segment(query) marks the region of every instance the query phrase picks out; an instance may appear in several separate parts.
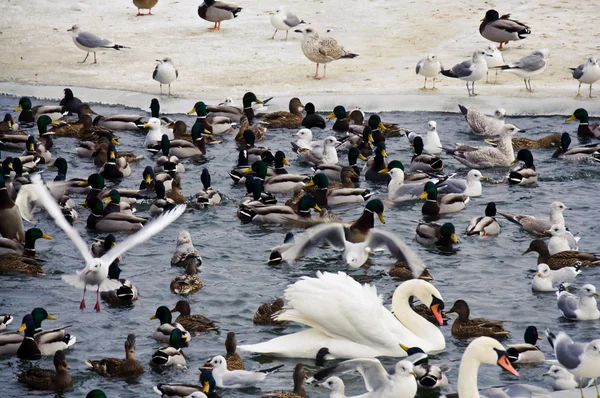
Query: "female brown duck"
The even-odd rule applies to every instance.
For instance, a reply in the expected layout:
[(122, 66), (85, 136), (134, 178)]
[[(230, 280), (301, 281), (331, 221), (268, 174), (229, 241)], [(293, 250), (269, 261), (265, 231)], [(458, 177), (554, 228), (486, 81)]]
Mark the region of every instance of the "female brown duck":
[(104, 358), (100, 360), (87, 360), (86, 364), (91, 367), (94, 371), (102, 376), (109, 377), (126, 377), (137, 376), (143, 374), (144, 370), (140, 363), (135, 359), (136, 338), (135, 334), (129, 334), (124, 345), (126, 354), (126, 359), (112, 358)]
[(289, 112), (285, 111), (274, 112), (266, 115), (260, 123), (267, 125), (271, 128), (297, 128), (301, 127), (303, 116), (302, 112), (303, 106), (301, 102), (298, 98), (294, 97), (289, 101)]
[(191, 310), (189, 302), (185, 300), (180, 300), (170, 312), (178, 312), (181, 314), (176, 318), (175, 322), (180, 324), (186, 330), (190, 332), (196, 332), (219, 329), (219, 327), (215, 325), (215, 322), (202, 315), (191, 315)]
[(447, 313), (454, 313), (458, 314), (458, 318), (453, 322), (451, 331), (454, 336), (463, 338), (485, 336), (496, 338), (500, 338), (504, 337), (510, 333), (508, 330), (504, 329), (502, 325), (503, 321), (490, 320), (483, 318), (476, 318), (470, 319), (470, 310), (468, 304), (463, 300), (457, 300), (452, 307)]
[(57, 351), (54, 355), (53, 363), (55, 367), (55, 370), (45, 369), (41, 369), (37, 367), (31, 367), (19, 374), (14, 375), (19, 381), (26, 384), (31, 388), (35, 390), (62, 390), (72, 386), (73, 385), (72, 376), (66, 371), (70, 368), (67, 364), (65, 355), (63, 351)]

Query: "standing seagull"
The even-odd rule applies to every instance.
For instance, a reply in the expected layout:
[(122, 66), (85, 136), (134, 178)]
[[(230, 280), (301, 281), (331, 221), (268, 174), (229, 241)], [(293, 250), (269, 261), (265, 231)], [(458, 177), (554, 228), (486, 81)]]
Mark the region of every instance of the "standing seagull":
[(198, 8), (198, 15), (203, 19), (215, 24), (213, 28), (209, 28), (209, 30), (220, 30), (220, 25), (222, 21), (236, 18), (238, 13), (242, 11), (242, 8), (237, 6), (214, 0), (205, 0)]
[(111, 48), (117, 50), (124, 48), (130, 48), (121, 45), (115, 44), (106, 39), (103, 39), (91, 33), (87, 32), (81, 31), (78, 25), (73, 25), (72, 28), (67, 30), (71, 32), (74, 44), (79, 48), (87, 52), (87, 55), (81, 63), (85, 63), (88, 57), (90, 52), (94, 52), (94, 63), (97, 63), (96, 58), (96, 52), (102, 49), (107, 49)]
[(592, 56), (588, 58), (587, 62), (578, 66), (577, 68), (570, 68), (573, 72), (572, 74), (573, 78), (579, 81), (579, 85), (578, 92), (575, 98), (580, 98), (581, 96), (580, 92), (581, 84), (589, 84), (589, 98), (597, 98), (592, 95), (592, 88), (593, 84), (600, 80), (600, 66), (598, 62), (597, 58)]
[(130, 249), (144, 242), (162, 230), (177, 219), (185, 211), (186, 205), (178, 206), (147, 224), (141, 230), (114, 247), (99, 258), (94, 258), (88, 250), (87, 245), (76, 230), (67, 221), (39, 175), (36, 175), (30, 178), (35, 185), (36, 192), (40, 201), (57, 224), (67, 235), (79, 250), (86, 264), (85, 268), (74, 275), (66, 275), (61, 278), (70, 285), (84, 288), (84, 293), (80, 305), (80, 309), (85, 309), (85, 296), (87, 285), (97, 286), (97, 301), (94, 308), (98, 313), (100, 310), (99, 295), (100, 291), (110, 291), (120, 287), (120, 282), (108, 279), (108, 269), (110, 264)]
[(427, 90), (426, 84), (428, 78), (433, 78), (433, 85), (431, 90), (437, 90), (435, 87), (435, 78), (443, 69), (443, 67), (437, 58), (436, 54), (429, 54), (426, 58), (422, 59), (417, 63), (415, 71), (418, 75), (424, 76), (425, 80), (424, 85), (420, 90)]
[(544, 48), (544, 49), (537, 50), (513, 63), (496, 67), (504, 71), (513, 73), (523, 79), (528, 92), (533, 92), (530, 81), (531, 77), (537, 76), (544, 72), (547, 65), (547, 61), (546, 59), (549, 55), (549, 50)]
[(159, 63), (156, 66), (152, 76), (154, 80), (158, 81), (160, 84), (161, 94), (162, 96), (162, 85), (166, 83), (169, 87), (168, 95), (170, 96), (170, 84), (178, 78), (178, 72), (176, 68), (173, 64), (171, 58), (168, 57), (161, 60), (155, 60)]
[[(481, 79), (487, 74), (488, 68), (485, 58), (487, 55), (485, 51), (481, 50), (477, 50), (473, 52), (472, 59), (468, 60), (456, 65), (452, 68), (448, 70), (442, 70), (441, 73), (445, 76), (453, 78), (457, 78), (466, 82), (467, 90), (468, 88), (469, 97), (476, 96), (474, 89), (474, 82)], [(469, 88), (469, 82), (472, 82), (472, 89)]]
[[(339, 45), (335, 39), (328, 37), (321, 38), (315, 29), (308, 27), (307, 28), (294, 30), (295, 32), (303, 34), (303, 39), (301, 45), (302, 50), (305, 56), (311, 61), (316, 63), (316, 72), (313, 78), (318, 80), (326, 78), (326, 63), (343, 58), (354, 58), (358, 56), (358, 54), (347, 52), (344, 48)], [(323, 76), (319, 78), (318, 74), (319, 64), (323, 64), (324, 69)]]
[(274, 13), (271, 13), (270, 20), (272, 26), (276, 29), (271, 39), (274, 39), (275, 35), (278, 30), (285, 30), (286, 34), (285, 40), (287, 40), (288, 34), (290, 29), (294, 28), (299, 25), (305, 23), (305, 21), (301, 20), (294, 14), (285, 10), (282, 6)]
[(500, 16), (497, 11), (492, 9), (487, 11), (485, 16), (482, 20), (479, 29), (480, 34), (485, 38), (493, 42), (500, 43), (497, 49), (502, 49), (503, 44), (508, 44), (509, 41), (513, 41), (525, 39), (531, 32), (530, 28), (524, 24), (518, 21), (509, 19), (511, 14), (507, 14)]
[[(486, 51), (487, 53), (485, 59), (488, 67), (488, 71), (486, 74), (486, 83), (489, 83), (489, 68), (493, 68), (499, 66), (505, 65), (506, 63), (503, 56), (501, 51), (497, 47), (493, 45), (489, 45)], [(498, 69), (496, 69), (494, 83), (495, 85), (497, 82)]]

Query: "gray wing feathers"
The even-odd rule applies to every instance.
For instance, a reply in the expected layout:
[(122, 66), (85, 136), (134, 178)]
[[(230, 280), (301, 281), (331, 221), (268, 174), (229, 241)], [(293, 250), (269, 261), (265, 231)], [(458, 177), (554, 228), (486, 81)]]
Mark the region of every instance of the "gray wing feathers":
[(558, 297), (558, 301), (557, 303), (558, 307), (563, 313), (566, 317), (571, 318), (576, 318), (576, 312), (579, 306), (579, 301), (576, 297), (569, 293), (564, 292)]
[(426, 267), (418, 256), (413, 251), (409, 246), (392, 234), (385, 231), (377, 230), (374, 229), (369, 232), (365, 244), (373, 250), (377, 248), (386, 247), (395, 258), (408, 264), (415, 278), (418, 278), (422, 273)]
[(568, 369), (574, 369), (578, 367), (581, 362), (580, 356), (584, 353), (587, 344), (581, 343), (574, 343), (569, 339), (564, 340), (557, 340), (555, 344), (555, 352), (557, 359), (561, 365)]
[(451, 70), (457, 77), (465, 77), (471, 75), (471, 71), (472, 61), (468, 60), (454, 66)]
[(456, 193), (461, 194), (467, 189), (467, 184), (466, 180), (460, 179), (449, 179), (438, 185), (438, 191), (441, 193)]
[(339, 223), (328, 223), (311, 228), (301, 235), (296, 237), (295, 242), (291, 247), (282, 254), (283, 261), (293, 261), (297, 258), (304, 256), (308, 251), (324, 242), (328, 242), (335, 248), (339, 250), (345, 250), (345, 235), (343, 225)]
[(584, 64), (580, 65), (576, 68), (572, 68), (573, 72), (572, 76), (576, 79), (580, 79), (583, 75)]
[(534, 71), (538, 70), (542, 68), (546, 65), (546, 61), (543, 55), (534, 53), (534, 54), (529, 55), (514, 63), (509, 65), (511, 69), (512, 68), (516, 68), (521, 69), (527, 71)]
[(112, 47), (113, 43), (107, 39), (103, 39), (93, 34), (86, 32), (80, 32), (76, 37), (76, 41), (81, 45), (85, 47), (92, 48), (108, 47)]
[(283, 22), (288, 26), (291, 28), (292, 28), (298, 25), (302, 22), (296, 15), (288, 12)]
[(417, 64), (415, 69), (415, 73), (418, 74), (423, 66), (425, 61), (425, 59), (421, 59)]

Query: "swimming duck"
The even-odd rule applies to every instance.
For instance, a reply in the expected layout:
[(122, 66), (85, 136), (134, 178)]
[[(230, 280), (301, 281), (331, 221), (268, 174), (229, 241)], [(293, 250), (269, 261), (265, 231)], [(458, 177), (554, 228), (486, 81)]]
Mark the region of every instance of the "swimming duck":
[(302, 121), (302, 126), (309, 129), (314, 127), (315, 128), (325, 129), (326, 125), (325, 119), (321, 116), (315, 113), (315, 107), (313, 103), (310, 102), (306, 103), (304, 108), (306, 112), (306, 115)]
[[(37, 121), (37, 125), (39, 133), (40, 134), (37, 140), (38, 144), (43, 144), (41, 151), (44, 149), (51, 149), (53, 142), (51, 137), (54, 133), (54, 130), (48, 131), (48, 126), (60, 126), (60, 124), (53, 121), (50, 117), (43, 115)], [(4, 135), (0, 137), (1, 145), (3, 149), (16, 151), (21, 150), (26, 151), (28, 148), (27, 144), (29, 140), (29, 136), (25, 134), (11, 134), (9, 135)]]
[(196, 263), (193, 261), (188, 261), (186, 265), (185, 274), (176, 276), (171, 282), (170, 285), (170, 289), (172, 293), (182, 295), (188, 295), (197, 291), (203, 287), (202, 281), (198, 278), (197, 273)]
[[(250, 222), (260, 224), (266, 223), (283, 224), (297, 220), (311, 219), (310, 209), (313, 208), (320, 212), (321, 210), (312, 196), (307, 194), (302, 197), (298, 203), (298, 208), (296, 212), (293, 207), (285, 205), (274, 205), (261, 207), (255, 206), (242, 205), (238, 212), (238, 217), (245, 225)], [(263, 184), (260, 180), (255, 180), (254, 183)]]
[[(557, 133), (553, 133), (545, 136), (536, 140), (531, 139), (527, 138), (512, 138), (512, 144), (514, 149), (534, 148), (539, 149), (546, 149), (555, 147), (559, 147), (561, 143), (561, 134)], [(486, 139), (485, 142), (493, 146), (498, 146), (498, 140)]]
[[(397, 260), (390, 268), (387, 274), (396, 279), (404, 281), (414, 278), (413, 272), (405, 261)], [(434, 280), (435, 278), (433, 277), (428, 269), (424, 269), (419, 278), (425, 280)], [(433, 312), (431, 315), (433, 316)], [(435, 324), (435, 318), (434, 321)]]
[(236, 122), (240, 122), (241, 116), (245, 115), (248, 119), (249, 123), (253, 123), (255, 118), (255, 114), (254, 112), (255, 106), (263, 105), (271, 99), (263, 101), (257, 98), (255, 94), (251, 92), (248, 92), (243, 95), (242, 101), (243, 109), (227, 104), (215, 106), (208, 106), (206, 107), (208, 111), (215, 116), (225, 116), (230, 118)]
[(30, 123), (32, 124), (38, 120), (42, 116), (48, 116), (50, 119), (55, 120), (62, 118), (61, 107), (59, 106), (50, 106), (40, 105), (33, 107), (31, 100), (27, 97), (21, 97), (18, 105), (13, 111), (21, 111), (18, 118), (18, 121), (24, 123)]
[(3, 174), (5, 182), (5, 184), (8, 194), (11, 199), (15, 200), (17, 193), (11, 177), (13, 170), (13, 157), (6, 157), (0, 166), (0, 170)]
[[(215, 135), (218, 135), (233, 132), (232, 126), (235, 124), (231, 117), (227, 116), (221, 116), (217, 114), (209, 114), (205, 103), (200, 101), (195, 103), (194, 107), (187, 114), (192, 114), (196, 113), (197, 117), (196, 121), (197, 121), (203, 124), (206, 130)], [(238, 118), (241, 118), (242, 114), (238, 114)]]
[(600, 153), (600, 144), (590, 144), (569, 148), (571, 141), (570, 135), (567, 133), (563, 133), (561, 136), (561, 142), (560, 147), (556, 150), (552, 156), (552, 158), (564, 159), (569, 160), (578, 160), (593, 159), (597, 158)]
[(373, 130), (378, 129), (383, 135), (388, 137), (397, 135), (403, 130), (395, 123), (382, 121), (378, 115), (372, 115), (366, 123), (364, 120), (365, 114), (359, 109), (355, 109), (350, 112), (348, 116), (350, 124), (350, 130), (359, 133), (363, 131), (362, 127), (370, 126)]
[(447, 248), (451, 248), (454, 244), (459, 242), (459, 241), (455, 234), (455, 226), (451, 223), (440, 224), (433, 222), (429, 223), (419, 222), (416, 229), (415, 237), (417, 242), (424, 246), (431, 246), (435, 245)]
[(66, 177), (68, 169), (68, 164), (65, 158), (59, 157), (52, 163), (47, 166), (50, 168), (56, 167), (57, 171), (57, 175), (54, 179), (55, 182), (68, 182), (69, 184), (66, 189), (65, 193), (70, 194), (86, 194), (90, 190), (89, 186), (86, 182), (86, 179), (76, 178), (72, 178), (66, 181)]
[(527, 250), (521, 254), (525, 255), (525, 254), (533, 252), (538, 253), (538, 257), (537, 264), (545, 263), (553, 270), (557, 270), (562, 268), (575, 266), (576, 262), (581, 262), (581, 266), (584, 267), (600, 265), (600, 259), (593, 253), (574, 251), (575, 250), (564, 251), (551, 255), (545, 242), (540, 239), (535, 239), (530, 244)]
[(578, 119), (579, 123), (577, 134), (578, 136), (584, 138), (596, 138), (600, 137), (600, 123), (596, 123), (592, 124), (589, 123), (589, 116), (587, 111), (582, 108), (578, 108), (570, 117), (565, 120), (568, 122)]
[[(172, 125), (176, 123), (175, 120), (164, 115), (162, 117), (160, 114), (160, 103), (158, 99), (154, 97), (151, 101), (149, 109), (151, 110), (151, 117), (160, 119), (162, 125)], [(178, 139), (180, 138), (175, 137)]]
[(23, 243), (25, 236), (23, 222), (21, 218), (21, 213), (15, 203), (9, 195), (6, 186), (3, 171), (0, 175), (0, 217), (3, 221), (0, 226), (0, 234), (6, 238), (13, 239)]
[(537, 363), (545, 361), (545, 355), (536, 345), (537, 341), (542, 339), (539, 335), (536, 326), (528, 326), (525, 331), (524, 338), (525, 343), (509, 346), (507, 350), (508, 356), (511, 363)]
[(63, 91), (64, 95), (59, 104), (62, 108), (62, 110), (71, 113), (78, 113), (80, 108), (83, 103), (79, 98), (75, 97), (73, 91), (69, 88), (65, 88)]
[(121, 201), (120, 193), (117, 189), (113, 189), (109, 191), (109, 196), (103, 201), (106, 205), (103, 212), (103, 216), (112, 213), (120, 213), (120, 212), (132, 214), (136, 211), (132, 208), (130, 203), (125, 201)]
[(241, 7), (214, 0), (204, 0), (202, 4), (198, 8), (198, 13), (199, 17), (210, 22), (214, 22), (214, 28), (207, 28), (210, 30), (220, 30), (220, 26), (222, 21), (236, 18), (238, 13), (242, 11)]
[(373, 194), (370, 190), (362, 188), (345, 188), (329, 189), (329, 181), (327, 176), (322, 173), (317, 173), (305, 186), (305, 188), (316, 186), (316, 190), (313, 195), (317, 204), (322, 208), (349, 203), (361, 203), (370, 199)]
[[(88, 104), (82, 104), (76, 112), (78, 116), (78, 120), (63, 120), (59, 123), (56, 123), (49, 133), (57, 137), (67, 137), (85, 139), (89, 139), (93, 132), (98, 131), (109, 131), (102, 127), (93, 126), (93, 121), (90, 115), (95, 113)], [(52, 149), (45, 143), (44, 143), (47, 148)]]
[(266, 163), (262, 161), (258, 161), (253, 163), (251, 167), (243, 171), (247, 173), (251, 172), (255, 172), (255, 177), (264, 181), (264, 185), (263, 187), (265, 191), (273, 193), (278, 193), (298, 190), (304, 187), (309, 178), (305, 175), (287, 174), (280, 174), (267, 177), (267, 172), (268, 168)]
[(491, 202), (487, 204), (485, 211), (485, 216), (479, 216), (472, 219), (467, 227), (466, 232), (467, 235), (481, 235), (485, 236), (490, 235), (498, 235), (500, 231), (500, 226), (495, 219), (496, 213), (496, 206), (494, 202)]
[(100, 115), (96, 116), (93, 121), (93, 125), (102, 127), (106, 128), (110, 130), (123, 131), (129, 130), (134, 131), (139, 131), (140, 126), (145, 128), (144, 117), (140, 115), (117, 114), (117, 115), (106, 116)]
[(105, 179), (121, 179), (130, 176), (132, 172), (126, 159), (122, 157), (117, 158), (116, 153), (116, 149), (115, 145), (111, 143), (108, 147), (108, 156), (107, 161), (102, 167), (99, 172)]
[(335, 137), (329, 135), (323, 142), (323, 147), (316, 147), (312, 149), (306, 148), (299, 148), (297, 151), (298, 157), (301, 161), (315, 165), (319, 165), (323, 163), (338, 164), (338, 156), (336, 147), (339, 143)]
[[(84, 114), (80, 117), (81, 125), (78, 132), (77, 137), (84, 142), (97, 140), (101, 133), (108, 133), (112, 137), (116, 139), (114, 135), (110, 129), (100, 126), (94, 126), (92, 118), (89, 114)], [(84, 145), (89, 146), (89, 142)], [(80, 142), (80, 147), (82, 144)]]
[[(448, 386), (448, 379), (439, 366), (430, 364), (428, 362), (428, 358), (426, 355), (425, 358), (421, 359), (414, 362), (413, 371), (417, 380), (417, 386), (421, 389), (433, 389)], [(409, 357), (420, 354), (424, 354), (424, 351), (418, 347), (408, 347), (402, 344), (400, 345), (407, 353)]]
[(271, 303), (265, 303), (261, 304), (255, 313), (253, 319), (253, 323), (257, 325), (263, 325), (274, 324), (279, 325), (285, 322), (273, 320), (273, 315), (282, 310), (284, 306), (284, 301), (282, 298), (278, 298)]
[(18, 358), (23, 359), (41, 359), (42, 353), (38, 344), (44, 341), (42, 340), (43, 334), (39, 334), (35, 339), (35, 326), (33, 316), (30, 314), (26, 314), (23, 319), (22, 324), (18, 331), (21, 332), (25, 331), (25, 335), (22, 339), (16, 353)]
[(166, 193), (164, 183), (161, 181), (155, 181), (155, 185), (156, 199), (152, 204), (150, 210), (150, 214), (153, 216), (157, 216), (161, 214), (166, 211), (168, 211), (175, 207), (175, 202), (171, 199), (166, 197)]
[(231, 371), (236, 370), (245, 370), (245, 366), (243, 360), (237, 352), (237, 342), (235, 332), (228, 332), (225, 342), (226, 353), (224, 356), (227, 362), (227, 369)]
[(174, 329), (178, 329), (183, 332), (182, 339), (188, 343), (191, 339), (191, 334), (187, 332), (183, 326), (177, 322), (172, 322), (172, 316), (171, 312), (168, 307), (164, 306), (159, 306), (154, 315), (150, 317), (150, 320), (157, 319), (160, 321), (160, 325), (154, 332), (152, 338), (160, 342), (168, 343), (170, 338), (171, 333)]
[(243, 148), (247, 151), (248, 161), (253, 162), (258, 161), (262, 159), (261, 156), (265, 151), (268, 151), (268, 148), (266, 147), (255, 146), (256, 137), (253, 131), (249, 129), (244, 130), (242, 135), (243, 137), (243, 143), (245, 143), (245, 148)]
[(290, 129), (299, 128), (302, 124), (303, 117), (302, 112), (303, 106), (301, 102), (298, 98), (294, 97), (289, 101), (289, 112), (285, 111), (274, 112), (266, 114), (264, 118), (259, 123), (268, 125), (271, 128), (288, 128)]
[(363, 242), (371, 229), (374, 228), (374, 214), (376, 214), (382, 224), (385, 224), (384, 206), (380, 199), (372, 199), (366, 203), (364, 210), (360, 217), (349, 225), (346, 240), (355, 243)]
[(123, 213), (123, 212), (104, 214), (104, 210), (102, 202), (98, 197), (86, 201), (87, 206), (91, 211), (86, 224), (88, 229), (104, 232), (131, 231), (136, 231), (141, 229), (146, 220), (129, 213)]
[(436, 186), (433, 182), (429, 181), (425, 185), (423, 193), (421, 194), (420, 199), (427, 199), (422, 208), (422, 214), (430, 216), (435, 216), (443, 214), (461, 211), (469, 201), (469, 197), (461, 194), (448, 194), (438, 195), (438, 190)]
[(25, 244), (23, 245), (16, 240), (4, 238), (0, 239), (0, 272), (23, 272), (29, 274), (43, 274), (44, 272), (39, 261), (35, 257), (35, 241), (40, 238), (52, 240), (52, 237), (44, 233), (37, 228), (31, 228), (25, 232)]
[(219, 329), (215, 322), (204, 316), (199, 314), (191, 315), (191, 310), (189, 302), (185, 300), (179, 300), (171, 311), (172, 312), (179, 312), (180, 314), (175, 321), (183, 326), (187, 330), (191, 332), (199, 332)]
[(374, 144), (376, 145), (382, 142), (385, 142), (385, 137), (384, 133), (386, 130), (386, 128), (381, 121), (381, 118), (377, 115), (371, 115), (367, 123), (371, 130), (371, 134)]
[(334, 118), (336, 119), (333, 126), (332, 125), (332, 130), (339, 133), (346, 133), (349, 129), (349, 122), (347, 113), (344, 107), (340, 105), (334, 107), (333, 111), (327, 116), (327, 119), (330, 120)]
[(85, 398), (107, 398), (106, 394), (101, 390), (97, 389), (94, 389), (87, 394)]
[(216, 392), (216, 382), (212, 374), (212, 369), (201, 369), (200, 380), (201, 385), (187, 384), (172, 384), (174, 383), (167, 384), (161, 383), (153, 387), (155, 392), (164, 397), (176, 397), (199, 398), (219, 398), (219, 396)]
[(422, 154), (424, 146), (422, 137), (416, 136), (412, 144), (414, 148), (414, 154), (411, 160), (410, 169), (414, 171), (429, 172), (443, 172), (444, 165), (442, 159), (438, 156), (426, 154)]
[(530, 28), (526, 25), (518, 21), (510, 19), (510, 14), (507, 14), (500, 16), (496, 10), (491, 9), (486, 12), (485, 16), (481, 21), (479, 29), (480, 34), (485, 38), (493, 42), (500, 43), (497, 49), (502, 49), (504, 44), (508, 44), (509, 41), (513, 41), (525, 39), (531, 32)]
[(314, 167), (315, 173), (322, 173), (326, 175), (329, 179), (334, 181), (338, 181), (342, 180), (342, 172), (346, 169), (350, 169), (356, 176), (354, 182), (358, 182), (358, 178), (360, 175), (360, 170), (356, 164), (358, 159), (367, 160), (359, 151), (355, 146), (348, 151), (348, 166), (344, 166), (337, 164), (323, 163)]
[[(117, 289), (101, 292), (100, 297), (105, 300), (114, 305), (123, 304), (129, 304), (138, 299), (138, 291), (131, 281), (120, 277), (121, 270), (119, 266), (119, 260), (117, 259), (109, 266), (108, 275), (108, 279), (117, 281), (121, 284)], [(113, 239), (112, 243), (109, 239), (104, 240), (105, 245), (111, 247), (115, 245), (113, 235)]]
[(217, 205), (221, 203), (221, 197), (220, 193), (212, 188), (211, 183), (211, 177), (208, 169), (204, 168), (201, 174), (201, 181), (203, 185), (203, 189), (194, 195), (194, 200), (202, 206), (212, 206)]
[(384, 183), (388, 184), (391, 180), (391, 176), (385, 173), (379, 173), (388, 167), (386, 159), (387, 155), (385, 143), (381, 142), (376, 147), (374, 151), (376, 155), (368, 160), (367, 164), (363, 168), (364, 171), (366, 167), (365, 178), (368, 181), (375, 182)]
[(502, 321), (489, 320), (484, 318), (479, 318), (469, 319), (470, 311), (468, 304), (463, 300), (457, 300), (452, 307), (447, 313), (454, 313), (458, 314), (458, 318), (453, 322), (451, 331), (453, 335), (462, 338), (485, 336), (489, 337), (500, 338), (504, 337), (510, 333), (510, 332), (502, 327)]
[(104, 358), (100, 360), (86, 360), (86, 364), (94, 370), (98, 374), (105, 377), (129, 377), (138, 376), (144, 373), (143, 367), (135, 357), (136, 339), (135, 334), (129, 334), (124, 345), (126, 354), (125, 359), (117, 358)]
[(169, 338), (169, 345), (158, 350), (153, 354), (150, 363), (151, 366), (161, 367), (166, 366), (175, 366), (186, 367), (186, 361), (185, 356), (181, 350), (187, 343), (184, 338), (182, 331), (176, 328), (171, 331)]
[(245, 185), (247, 192), (244, 200), (243, 198), (242, 204), (244, 207), (265, 206), (272, 205), (277, 203), (277, 198), (271, 193), (265, 192), (263, 186), (263, 182), (252, 175), (248, 175), (245, 181)]
[[(254, 102), (254, 98), (251, 102), (249, 106), (255, 114), (257, 116), (261, 116), (269, 112), (269, 109), (267, 105), (274, 97), (270, 97), (266, 99), (259, 102)], [(219, 103), (219, 106), (234, 107), (238, 107), (234, 103), (232, 97), (226, 97), (222, 103)], [(252, 93), (246, 93), (245, 96), (252, 96)], [(240, 110), (243, 114), (243, 108), (238, 108), (239, 112)], [(242, 106), (244, 102), (242, 99)]]
[(176, 174), (172, 182), (171, 190), (167, 192), (166, 197), (171, 200), (176, 204), (183, 204), (187, 203), (187, 199), (181, 192), (181, 178), (180, 174)]
[(67, 388), (72, 387), (73, 383), (72, 377), (68, 372), (69, 367), (67, 364), (65, 355), (63, 351), (58, 351), (54, 353), (53, 363), (56, 370), (42, 369), (36, 366), (31, 366), (20, 374), (15, 374), (17, 380), (27, 385), (29, 388), (42, 391), (47, 390), (63, 390)]
[[(203, 133), (210, 134), (201, 123), (197, 122), (192, 126), (191, 136), (192, 142), (183, 139), (171, 140), (170, 141), (166, 135), (161, 136), (161, 149), (164, 156), (175, 156), (179, 159), (185, 159), (198, 156), (203, 156), (206, 154), (206, 150), (204, 138), (202, 135)], [(168, 155), (165, 155), (165, 149)]]
[(46, 164), (51, 162), (52, 156), (50, 152), (43, 145), (38, 143), (33, 135), (30, 135), (27, 140), (26, 144), (26, 148), (22, 155), (27, 156), (31, 155), (39, 159), (39, 164)]
[(7, 134), (10, 135), (17, 133), (19, 130), (19, 126), (10, 113), (6, 113), (4, 118), (0, 123), (0, 134), (5, 135)]
[[(161, 139), (158, 147), (162, 154), (157, 160), (153, 170), (158, 173), (165, 172), (172, 173), (181, 173), (185, 172), (185, 168), (180, 162), (179, 158), (171, 153), (171, 146), (170, 141), (167, 135), (163, 135)], [(195, 148), (192, 148), (191, 152), (197, 155), (204, 155)], [(191, 144), (185, 140), (187, 144)], [(181, 152), (185, 154), (185, 150)]]
[(263, 394), (262, 397), (267, 398), (306, 398), (307, 396), (306, 392), (303, 386), (306, 378), (308, 378), (304, 365), (301, 363), (297, 363), (294, 369), (293, 376), (293, 383), (294, 387), (292, 391), (280, 391)]
[(517, 157), (513, 161), (513, 163), (520, 161), (524, 162), (524, 165), (520, 165), (515, 168), (511, 169), (508, 175), (508, 183), (518, 185), (527, 185), (536, 182), (538, 178), (535, 166), (533, 162), (533, 156), (528, 149), (520, 149), (517, 154)]
[(263, 126), (256, 124), (250, 127), (248, 119), (245, 115), (240, 118), (240, 127), (238, 132), (235, 138), (236, 141), (245, 141), (244, 132), (247, 130), (251, 130), (255, 137), (255, 142), (259, 142), (265, 139), (265, 136), (267, 129)]

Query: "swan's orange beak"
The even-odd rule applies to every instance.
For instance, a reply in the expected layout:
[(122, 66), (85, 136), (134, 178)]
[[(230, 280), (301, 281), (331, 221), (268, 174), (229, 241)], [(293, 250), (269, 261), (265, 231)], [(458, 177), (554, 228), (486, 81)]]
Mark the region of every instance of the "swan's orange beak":
[(519, 377), (519, 375), (510, 362), (506, 353), (505, 352), (500, 354), (499, 353), (499, 358), (497, 362), (498, 365), (517, 377)]
[(430, 308), (434, 315), (440, 326), (442, 326), (444, 323), (440, 308), (439, 309), (439, 304), (433, 304)]

